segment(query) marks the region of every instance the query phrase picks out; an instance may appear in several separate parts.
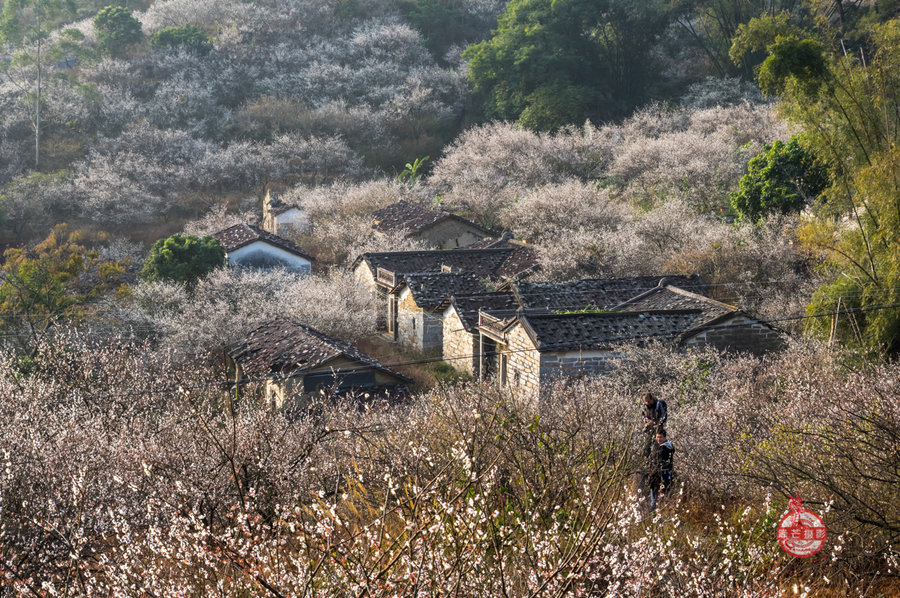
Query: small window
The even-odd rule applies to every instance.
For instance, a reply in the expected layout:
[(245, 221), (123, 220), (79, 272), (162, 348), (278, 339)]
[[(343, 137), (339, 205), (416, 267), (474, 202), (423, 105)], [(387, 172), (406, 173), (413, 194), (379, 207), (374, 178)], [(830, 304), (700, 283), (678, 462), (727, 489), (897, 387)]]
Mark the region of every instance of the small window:
[(331, 389), (336, 387), (339, 390), (347, 390), (351, 388), (362, 388), (375, 386), (375, 374), (371, 371), (363, 371), (359, 372), (321, 372), (308, 374), (304, 378), (304, 392), (313, 392), (317, 391), (321, 388)]

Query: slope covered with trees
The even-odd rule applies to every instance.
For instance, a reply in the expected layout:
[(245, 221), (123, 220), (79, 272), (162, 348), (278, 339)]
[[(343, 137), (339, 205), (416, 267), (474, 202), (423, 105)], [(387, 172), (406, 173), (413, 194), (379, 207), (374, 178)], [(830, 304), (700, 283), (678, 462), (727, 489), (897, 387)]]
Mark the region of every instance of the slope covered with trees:
[[(895, 2), (765, 0), (665, 2), (620, 0), (149, 0), (111, 6), (92, 0), (0, 0), (0, 543), (0, 595), (201, 595), (294, 596), (365, 594), (744, 596), (896, 594), (898, 573), (897, 445), (900, 306), (899, 5)], [(610, 374), (558, 385), (539, 403), (446, 371), (376, 340), (373, 294), (345, 269), (363, 251), (427, 248), (427, 242), (373, 232), (372, 213), (399, 200), (420, 201), (514, 234), (540, 256), (538, 279), (701, 273), (714, 296), (794, 334), (785, 352), (763, 357), (628, 346)], [(416, 381), (416, 396), (398, 405), (358, 395), (345, 403), (317, 396), (308, 410), (276, 412), (252, 398), (260, 380), (235, 381), (222, 348), (275, 317), (292, 319), (357, 344)], [(242, 221), (258, 222), (266, 189), (303, 208), (308, 227), (288, 234), (318, 261), (313, 276), (222, 268), (222, 248), (205, 236)], [(669, 402), (680, 492), (650, 516), (634, 493), (641, 468), (637, 397), (651, 389)], [(795, 492), (827, 519), (829, 539), (822, 560), (793, 560), (778, 549), (773, 530)]]

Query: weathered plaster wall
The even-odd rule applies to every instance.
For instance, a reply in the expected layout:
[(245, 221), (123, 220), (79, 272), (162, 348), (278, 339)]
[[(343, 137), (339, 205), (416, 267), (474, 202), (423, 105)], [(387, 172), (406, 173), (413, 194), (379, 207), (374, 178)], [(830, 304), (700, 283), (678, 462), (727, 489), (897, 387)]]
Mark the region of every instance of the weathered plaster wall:
[(261, 241), (256, 241), (233, 251), (227, 254), (228, 263), (234, 266), (255, 267), (281, 267), (301, 273), (309, 274), (311, 270), (311, 263), (304, 258), (282, 249)]

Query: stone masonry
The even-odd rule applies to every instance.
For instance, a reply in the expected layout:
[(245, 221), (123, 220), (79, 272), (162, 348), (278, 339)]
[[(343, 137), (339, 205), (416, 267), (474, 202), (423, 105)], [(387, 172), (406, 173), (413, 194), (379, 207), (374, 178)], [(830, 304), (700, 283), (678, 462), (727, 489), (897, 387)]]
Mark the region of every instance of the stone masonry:
[(474, 375), (476, 371), (476, 354), (477, 341), (475, 335), (466, 330), (455, 309), (451, 307), (444, 312), (443, 331), (443, 359), (457, 370), (469, 372)]
[(440, 351), (443, 347), (443, 323), (438, 315), (426, 312), (416, 304), (413, 296), (409, 289), (404, 289), (398, 302), (397, 317), (397, 339), (400, 344), (418, 349), (424, 352)]
[(755, 354), (759, 354), (782, 349), (785, 343), (783, 335), (776, 330), (754, 319), (742, 315), (730, 319), (689, 338), (684, 342), (685, 346), (693, 346), (708, 345), (720, 350), (749, 352)]
[(506, 333), (507, 343), (501, 347), (501, 358), (506, 358), (506, 382), (509, 387), (531, 394), (539, 394), (541, 379), (541, 356), (535, 347), (530, 338), (521, 325), (517, 325)]

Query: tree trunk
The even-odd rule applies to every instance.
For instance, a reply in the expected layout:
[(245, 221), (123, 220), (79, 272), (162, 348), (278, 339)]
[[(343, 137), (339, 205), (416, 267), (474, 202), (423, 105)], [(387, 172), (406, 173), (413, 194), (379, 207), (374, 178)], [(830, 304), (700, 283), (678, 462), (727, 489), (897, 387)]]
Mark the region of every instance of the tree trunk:
[[(39, 150), (40, 138), (40, 107), (42, 88), (42, 58), (41, 54), (43, 41), (39, 34), (38, 38), (37, 59), (36, 65), (37, 69), (37, 91), (35, 101), (35, 170), (39, 170), (39, 160), (40, 154)], [(38, 28), (40, 32), (40, 21), (38, 21)]]

